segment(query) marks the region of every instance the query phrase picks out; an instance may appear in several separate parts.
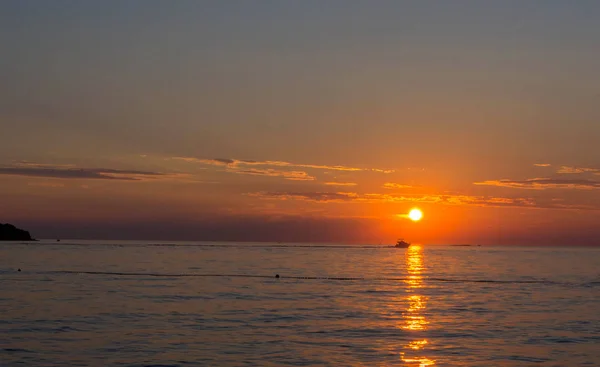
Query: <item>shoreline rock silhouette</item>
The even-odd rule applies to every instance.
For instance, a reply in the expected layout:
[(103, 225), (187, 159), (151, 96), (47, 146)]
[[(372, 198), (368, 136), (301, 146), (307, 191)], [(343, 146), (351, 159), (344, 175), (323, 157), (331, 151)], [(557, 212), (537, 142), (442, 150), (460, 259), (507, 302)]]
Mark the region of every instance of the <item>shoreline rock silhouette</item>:
[(0, 223), (0, 241), (37, 241), (33, 238), (32, 238), (29, 232), (25, 230), (18, 228), (11, 224), (7, 223), (6, 224)]

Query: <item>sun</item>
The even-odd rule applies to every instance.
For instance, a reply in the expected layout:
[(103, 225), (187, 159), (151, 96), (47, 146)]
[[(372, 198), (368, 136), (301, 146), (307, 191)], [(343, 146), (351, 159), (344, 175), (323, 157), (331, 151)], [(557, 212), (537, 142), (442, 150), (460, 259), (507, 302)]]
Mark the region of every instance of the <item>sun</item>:
[(408, 217), (413, 221), (418, 221), (422, 219), (423, 215), (422, 211), (416, 208), (409, 211)]

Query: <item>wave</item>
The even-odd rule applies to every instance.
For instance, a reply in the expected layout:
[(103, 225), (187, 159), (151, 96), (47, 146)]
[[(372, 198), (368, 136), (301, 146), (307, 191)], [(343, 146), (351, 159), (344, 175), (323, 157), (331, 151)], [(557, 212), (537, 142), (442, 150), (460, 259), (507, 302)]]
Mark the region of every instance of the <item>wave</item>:
[[(268, 274), (237, 274), (215, 273), (167, 273), (145, 272), (120, 272), (98, 271), (56, 270), (55, 270), (53, 271), (38, 272), (35, 274), (47, 275), (54, 274), (75, 275), (73, 274), (92, 275), (123, 276), (124, 277), (162, 277), (166, 278), (189, 277), (221, 277), (244, 278), (268, 278), (281, 279), (304, 280), (347, 281), (378, 281), (403, 282), (413, 280), (409, 277), (355, 277), (321, 276), (301, 276), (278, 274), (266, 275)], [(579, 283), (563, 282), (540, 279), (530, 279), (526, 280), (518, 279), (509, 280), (491, 279), (444, 278), (440, 277), (423, 277), (422, 281), (435, 282), (464, 283), (516, 284), (529, 284), (552, 285), (575, 286), (595, 287), (600, 286), (600, 282), (594, 281)]]

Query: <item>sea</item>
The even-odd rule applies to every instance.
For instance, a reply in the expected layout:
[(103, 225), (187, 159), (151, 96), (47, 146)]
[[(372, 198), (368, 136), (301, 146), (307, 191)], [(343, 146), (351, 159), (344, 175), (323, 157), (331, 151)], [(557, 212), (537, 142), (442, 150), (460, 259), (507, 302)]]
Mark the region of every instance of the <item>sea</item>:
[(600, 248), (566, 247), (512, 247), (415, 245), (403, 250), (388, 246), (267, 243), (159, 242), (55, 240), (30, 243), (0, 243), (0, 366), (451, 366), (600, 366)]

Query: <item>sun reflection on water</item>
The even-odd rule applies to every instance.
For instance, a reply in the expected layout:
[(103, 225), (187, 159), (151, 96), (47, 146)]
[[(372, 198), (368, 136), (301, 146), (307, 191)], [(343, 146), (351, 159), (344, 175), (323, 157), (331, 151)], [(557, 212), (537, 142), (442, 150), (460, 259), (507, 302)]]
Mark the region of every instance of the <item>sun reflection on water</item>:
[(401, 352), (401, 359), (408, 366), (414, 366), (423, 367), (435, 365), (436, 361), (426, 357), (423, 354), (425, 347), (429, 341), (420, 334), (427, 329), (428, 322), (424, 313), (427, 305), (427, 297), (418, 293), (423, 286), (422, 282), (423, 262), (422, 248), (417, 245), (412, 245), (407, 249), (406, 256), (406, 264), (408, 275), (406, 282), (409, 294), (407, 298), (408, 303), (408, 307), (403, 314), (405, 323), (400, 327), (408, 332), (417, 334), (415, 340), (409, 342), (405, 347), (409, 352)]

